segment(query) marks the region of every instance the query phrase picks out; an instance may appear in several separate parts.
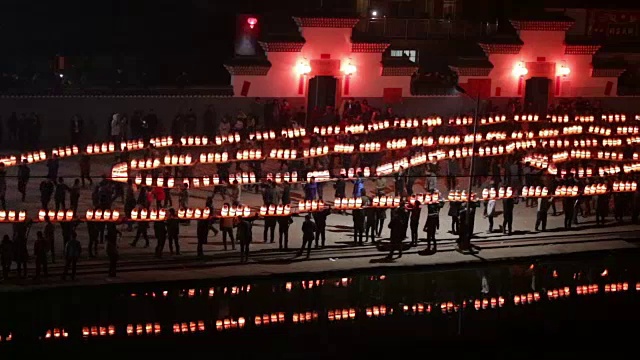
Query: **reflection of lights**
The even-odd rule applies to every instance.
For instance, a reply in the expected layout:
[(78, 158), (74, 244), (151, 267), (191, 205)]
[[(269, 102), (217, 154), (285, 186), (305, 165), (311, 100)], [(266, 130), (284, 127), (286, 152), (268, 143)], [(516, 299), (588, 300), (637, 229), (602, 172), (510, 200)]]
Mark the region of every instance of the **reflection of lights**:
[(570, 68), (564, 65), (562, 65), (558, 68), (557, 72), (557, 76), (565, 76), (569, 75), (571, 71)]
[(304, 61), (300, 61), (296, 66), (296, 72), (300, 75), (308, 75), (311, 71), (311, 67), (308, 63)]
[(528, 74), (528, 70), (525, 66), (523, 62), (518, 62), (514, 68), (513, 71), (513, 75), (517, 77), (519, 77), (524, 76)]
[(257, 25), (258, 21), (257, 18), (253, 17), (249, 17), (247, 20), (247, 24), (249, 25), (250, 29), (254, 29), (255, 25)]
[(344, 74), (348, 76), (353, 74), (355, 73), (357, 69), (355, 65), (352, 64), (350, 60), (343, 66), (342, 70), (344, 73)]

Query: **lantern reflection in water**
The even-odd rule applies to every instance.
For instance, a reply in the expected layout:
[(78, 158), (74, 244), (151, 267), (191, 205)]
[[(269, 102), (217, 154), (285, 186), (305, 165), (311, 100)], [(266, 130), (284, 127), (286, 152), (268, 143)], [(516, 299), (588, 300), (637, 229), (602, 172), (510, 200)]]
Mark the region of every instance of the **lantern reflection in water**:
[(69, 336), (68, 331), (63, 328), (56, 328), (52, 330), (46, 330), (44, 338), (47, 339), (55, 339), (66, 338)]
[(163, 221), (167, 219), (167, 214), (165, 209), (147, 209), (143, 208), (141, 209), (135, 208), (131, 212), (130, 220), (135, 221)]
[(137, 324), (128, 324), (126, 330), (127, 336), (132, 336), (137, 335), (135, 336), (148, 335), (157, 335), (161, 333), (161, 325), (158, 323), (141, 323)]
[(233, 329), (244, 328), (246, 323), (244, 317), (240, 317), (236, 320), (232, 318), (227, 318), (220, 320), (216, 320), (216, 330), (219, 331)]
[(55, 155), (61, 158), (66, 157), (77, 155), (79, 154), (79, 150), (77, 146), (73, 144), (73, 146), (60, 147), (52, 149), (52, 155)]
[(25, 222), (26, 220), (26, 211), (24, 210), (17, 211), (13, 210), (0, 210), (0, 222), (11, 223), (21, 222)]
[(215, 152), (217, 153), (201, 153), (199, 157), (199, 162), (203, 164), (223, 163), (227, 163), (229, 160), (229, 156), (227, 152), (223, 152), (221, 153)]
[(179, 219), (196, 220), (209, 219), (211, 216), (211, 208), (188, 208), (186, 209), (182, 208), (178, 210), (177, 214)]
[(112, 336), (116, 333), (114, 325), (110, 325), (106, 326), (90, 326), (82, 327), (82, 334), (83, 338), (93, 337), (97, 337)]
[(308, 312), (303, 312), (297, 313), (297, 312), (292, 315), (292, 321), (294, 324), (301, 323), (305, 323), (314, 322), (318, 320), (318, 313), (314, 311), (310, 311)]
[(258, 315), (256, 315), (254, 319), (254, 323), (256, 326), (260, 326), (272, 324), (284, 323), (285, 321), (285, 313), (283, 312), (277, 312), (279, 313), (263, 314), (262, 316)]
[(204, 136), (182, 136), (180, 140), (182, 146), (207, 146), (209, 145), (209, 141), (208, 137)]
[(85, 214), (85, 218), (87, 221), (110, 222), (117, 222), (120, 218), (120, 213), (118, 210), (88, 209)]
[(282, 205), (274, 205), (272, 204), (268, 206), (262, 205), (259, 211), (260, 216), (289, 216), (293, 214), (290, 204)]
[(26, 160), (28, 164), (44, 161), (48, 158), (45, 152), (41, 150), (42, 151), (36, 151), (25, 153), (20, 156), (21, 160), (22, 161)]
[(328, 310), (327, 315), (329, 321), (352, 320), (356, 318), (356, 311), (353, 307), (348, 309), (342, 309)]
[(174, 142), (173, 138), (170, 136), (162, 136), (164, 137), (159, 137), (151, 138), (150, 140), (150, 144), (154, 147), (159, 148), (164, 147), (168, 147), (173, 146)]
[(50, 221), (54, 222), (71, 221), (74, 219), (74, 210), (59, 210), (57, 211), (40, 209), (38, 215), (38, 220), (42, 222), (48, 217)]
[(224, 218), (241, 217), (251, 217), (251, 210), (249, 206), (243, 205), (238, 205), (234, 206), (225, 203), (221, 210), (220, 216)]
[(106, 154), (115, 152), (115, 144), (112, 142), (106, 142), (104, 143), (99, 143), (91, 144), (87, 145), (86, 149), (86, 153), (90, 155)]
[(205, 325), (204, 321), (200, 320), (201, 321), (194, 321), (178, 323), (173, 323), (173, 334), (183, 334), (190, 333), (205, 332)]

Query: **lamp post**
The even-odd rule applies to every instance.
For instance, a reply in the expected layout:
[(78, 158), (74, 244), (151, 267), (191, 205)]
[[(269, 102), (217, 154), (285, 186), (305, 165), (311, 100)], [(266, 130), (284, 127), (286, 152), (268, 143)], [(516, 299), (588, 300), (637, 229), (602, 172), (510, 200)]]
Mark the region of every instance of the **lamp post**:
[(456, 86), (457, 91), (465, 95), (476, 102), (475, 112), (473, 124), (473, 136), (471, 152), (471, 161), (469, 175), (469, 183), (468, 187), (465, 220), (465, 225), (464, 234), (462, 241), (459, 245), (460, 250), (470, 250), (471, 232), (471, 204), (472, 196), (471, 198), (472, 191), (473, 179), (475, 175), (476, 140), (480, 102), (480, 97), (479, 92), (475, 98), (468, 94), (463, 88)]

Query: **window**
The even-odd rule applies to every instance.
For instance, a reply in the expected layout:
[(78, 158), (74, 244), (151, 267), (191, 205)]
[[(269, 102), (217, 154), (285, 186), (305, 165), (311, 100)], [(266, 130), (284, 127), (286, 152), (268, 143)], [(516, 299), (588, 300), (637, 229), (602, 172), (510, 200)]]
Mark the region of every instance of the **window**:
[(415, 50), (391, 50), (391, 57), (401, 57), (405, 56), (409, 58), (409, 60), (413, 62), (417, 62), (417, 51)]

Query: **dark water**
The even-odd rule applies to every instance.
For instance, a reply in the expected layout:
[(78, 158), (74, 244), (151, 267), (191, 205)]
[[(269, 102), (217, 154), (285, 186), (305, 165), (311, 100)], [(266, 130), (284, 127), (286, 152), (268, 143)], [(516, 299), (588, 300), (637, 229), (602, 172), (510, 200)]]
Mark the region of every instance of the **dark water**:
[(601, 253), (573, 258), (532, 260), (524, 262), (494, 264), (480, 267), (434, 271), (397, 270), (392, 272), (338, 274), (325, 277), (311, 275), (293, 279), (263, 279), (251, 281), (174, 283), (127, 286), (84, 287), (6, 294), (0, 298), (0, 353), (4, 349), (15, 350), (27, 345), (29, 349), (83, 349), (149, 348), (159, 351), (179, 347), (233, 349), (238, 356), (276, 354), (343, 353), (358, 348), (374, 352), (382, 344), (412, 348), (439, 341), (513, 339), (519, 341), (544, 338), (554, 340), (577, 336), (584, 341), (594, 337), (612, 337), (628, 334), (626, 329), (639, 319), (640, 273), (637, 252), (627, 253)]

